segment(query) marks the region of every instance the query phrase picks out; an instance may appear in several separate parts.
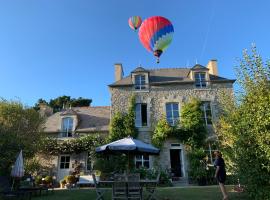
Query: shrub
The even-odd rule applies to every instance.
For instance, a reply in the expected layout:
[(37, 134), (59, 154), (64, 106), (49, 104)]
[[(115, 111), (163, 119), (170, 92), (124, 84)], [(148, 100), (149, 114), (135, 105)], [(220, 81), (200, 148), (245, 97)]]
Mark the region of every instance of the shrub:
[(76, 177), (73, 175), (69, 175), (65, 177), (66, 182), (71, 184), (76, 183)]
[(37, 185), (42, 184), (42, 176), (36, 176), (35, 179), (35, 184)]
[(45, 183), (48, 184), (52, 184), (53, 181), (52, 176), (46, 176), (44, 179)]

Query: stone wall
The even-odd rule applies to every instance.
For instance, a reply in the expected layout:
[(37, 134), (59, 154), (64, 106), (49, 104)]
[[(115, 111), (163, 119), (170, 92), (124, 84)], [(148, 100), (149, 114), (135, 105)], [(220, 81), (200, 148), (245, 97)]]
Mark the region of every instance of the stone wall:
[[(127, 112), (129, 99), (134, 93), (136, 96), (136, 103), (146, 103), (147, 105), (148, 122), (150, 122), (148, 126), (146, 127), (139, 128), (139, 134), (138, 138), (146, 142), (151, 143), (151, 135), (153, 131), (158, 120), (165, 116), (166, 111), (165, 109), (166, 103), (171, 102), (175, 102), (179, 103), (179, 112), (181, 112), (181, 106), (191, 98), (195, 97), (203, 101), (211, 101), (212, 118), (213, 122), (217, 121), (220, 111), (220, 107), (219, 98), (224, 92), (233, 95), (233, 88), (232, 83), (216, 83), (212, 84), (208, 88), (200, 89), (195, 88), (193, 84), (171, 85), (155, 86), (151, 86), (148, 91), (136, 91), (131, 87), (124, 87), (110, 88), (111, 96), (111, 111), (112, 117), (117, 111), (123, 112)], [(170, 167), (170, 150), (172, 142), (176, 143), (180, 141), (171, 140), (173, 141), (167, 140), (164, 144), (163, 148), (158, 158), (152, 157), (150, 160), (150, 165), (153, 166), (156, 162), (161, 168), (165, 169)], [(182, 146), (183, 155), (184, 163), (183, 169), (186, 176), (187, 174), (187, 166), (185, 150), (184, 146)], [(211, 125), (207, 128), (213, 135), (213, 129)]]

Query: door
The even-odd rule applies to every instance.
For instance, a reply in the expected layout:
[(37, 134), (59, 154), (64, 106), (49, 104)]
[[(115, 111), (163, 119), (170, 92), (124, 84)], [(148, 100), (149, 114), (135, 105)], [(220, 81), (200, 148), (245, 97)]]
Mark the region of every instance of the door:
[(62, 180), (65, 176), (69, 175), (70, 171), (70, 155), (61, 155), (59, 156), (58, 169), (58, 174), (57, 179), (58, 181)]
[(170, 155), (171, 165), (171, 169), (172, 177), (182, 177), (181, 162), (181, 149), (170, 149)]

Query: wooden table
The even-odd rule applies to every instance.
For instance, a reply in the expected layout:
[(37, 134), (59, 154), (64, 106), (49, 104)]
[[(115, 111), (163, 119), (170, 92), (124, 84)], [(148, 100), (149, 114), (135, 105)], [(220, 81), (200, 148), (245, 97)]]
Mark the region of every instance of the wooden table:
[[(157, 183), (157, 180), (153, 180), (143, 179), (139, 181), (140, 184), (142, 188), (142, 190), (144, 186), (149, 194), (147, 198), (148, 199), (152, 199), (152, 197), (154, 197), (156, 187)], [(113, 185), (114, 181), (112, 180), (102, 180), (98, 182), (100, 183), (98, 184), (109, 184)], [(126, 183), (126, 189), (128, 186), (128, 182), (131, 182), (127, 180), (123, 181)], [(151, 185), (151, 189), (149, 190), (147, 189), (149, 185)]]

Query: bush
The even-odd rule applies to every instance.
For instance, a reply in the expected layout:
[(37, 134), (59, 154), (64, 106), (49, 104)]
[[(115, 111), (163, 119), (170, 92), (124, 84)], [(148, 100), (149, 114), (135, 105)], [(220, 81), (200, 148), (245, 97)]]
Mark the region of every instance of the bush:
[(71, 184), (76, 183), (76, 177), (73, 175), (69, 175), (65, 177), (66, 183), (70, 183)]
[(53, 181), (52, 176), (46, 176), (44, 179), (45, 183), (48, 184), (52, 184)]
[(35, 179), (35, 184), (37, 185), (42, 184), (42, 176), (36, 176)]

